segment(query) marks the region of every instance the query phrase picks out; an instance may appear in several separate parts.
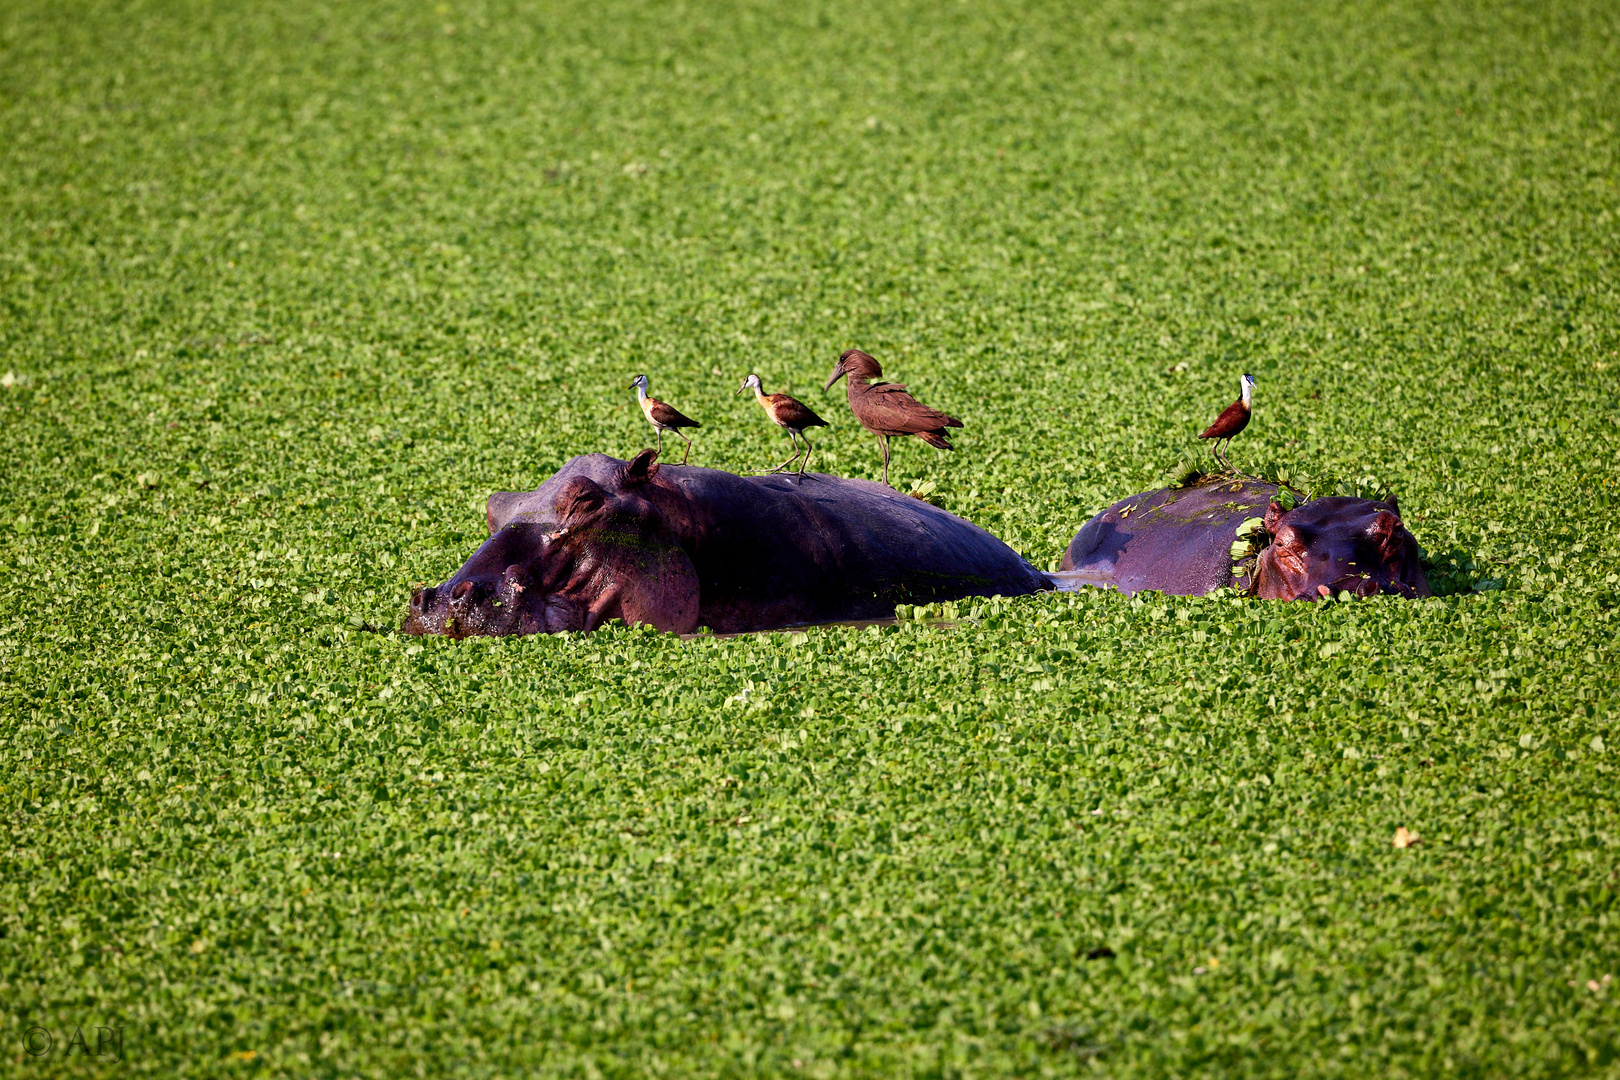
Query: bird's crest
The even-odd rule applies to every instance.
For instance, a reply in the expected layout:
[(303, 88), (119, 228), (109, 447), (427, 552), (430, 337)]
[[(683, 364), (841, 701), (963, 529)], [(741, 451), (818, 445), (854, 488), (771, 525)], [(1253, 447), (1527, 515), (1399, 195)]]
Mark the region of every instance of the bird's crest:
[(870, 379), (881, 375), (881, 366), (872, 356), (858, 349), (850, 349), (841, 354), (839, 365), (845, 373), (854, 376), (864, 377)]

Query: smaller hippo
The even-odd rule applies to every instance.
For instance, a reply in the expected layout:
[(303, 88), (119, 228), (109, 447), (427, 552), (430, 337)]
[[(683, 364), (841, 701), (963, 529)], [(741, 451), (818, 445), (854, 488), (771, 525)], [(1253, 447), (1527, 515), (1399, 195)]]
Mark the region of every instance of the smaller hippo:
[(1300, 503), (1276, 484), (1230, 479), (1193, 486), (1161, 489), (1123, 499), (1084, 524), (1070, 544), (1054, 581), (1062, 587), (1084, 585), (1111, 587), (1127, 594), (1148, 590), (1178, 595), (1200, 595), (1231, 585), (1266, 599), (1316, 599), (1346, 591), (1361, 598), (1382, 592), (1408, 597), (1431, 596), (1415, 539), (1402, 523), (1395, 497), (1382, 501), (1343, 497), (1325, 497)]

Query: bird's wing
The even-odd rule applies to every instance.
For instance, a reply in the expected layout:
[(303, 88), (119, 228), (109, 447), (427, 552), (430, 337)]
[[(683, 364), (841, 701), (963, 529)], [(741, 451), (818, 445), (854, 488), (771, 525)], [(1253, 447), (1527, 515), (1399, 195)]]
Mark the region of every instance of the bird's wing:
[(650, 399), (649, 414), (653, 421), (667, 428), (696, 427), (701, 426), (698, 422), (687, 417), (671, 406), (664, 402)]
[(1227, 407), (1217, 418), (1212, 425), (1199, 436), (1201, 439), (1216, 438), (1225, 438), (1240, 432), (1247, 422), (1249, 413), (1240, 398)]
[(775, 394), (767, 396), (771, 406), (772, 417), (779, 425), (799, 430), (809, 427), (828, 426), (816, 413), (801, 402), (785, 394)]
[(889, 433), (910, 434), (925, 431), (937, 431), (945, 427), (961, 427), (960, 421), (937, 410), (919, 403), (907, 392), (902, 384), (885, 384), (872, 388), (878, 392), (866, 395), (857, 414), (864, 426)]

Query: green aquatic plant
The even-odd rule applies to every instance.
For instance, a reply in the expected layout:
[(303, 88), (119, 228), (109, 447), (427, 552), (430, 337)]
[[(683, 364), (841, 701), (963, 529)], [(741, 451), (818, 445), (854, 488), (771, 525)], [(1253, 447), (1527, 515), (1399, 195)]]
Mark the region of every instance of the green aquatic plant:
[[(6, 1076), (1324, 1076), (1599, 1076), (1619, 1059), (1616, 753), (1620, 461), (1617, 72), (1612, 4), (962, 4), (272, 4), (12, 0), (0, 17), (0, 821), (0, 1018)], [(452, 641), (397, 633), (413, 585), (444, 581), (483, 540), (488, 492), (532, 489), (578, 452), (628, 457), (655, 440), (625, 383), (638, 372), (704, 424), (691, 463), (743, 472), (787, 453), (780, 433), (732, 391), (749, 371), (821, 412), (814, 469), (876, 480), (881, 458), (824, 379), (850, 346), (963, 422), (951, 453), (896, 445), (891, 474), (1050, 567), (1093, 511), (1151, 487), (1251, 370), (1264, 388), (1233, 462), (1305, 495), (1389, 489), (1430, 558), (1434, 599), (1302, 604), (1087, 591), (933, 606), (886, 624), (684, 639), (616, 625), (591, 635)], [(124, 1057), (95, 1059), (98, 1027), (119, 1027)]]

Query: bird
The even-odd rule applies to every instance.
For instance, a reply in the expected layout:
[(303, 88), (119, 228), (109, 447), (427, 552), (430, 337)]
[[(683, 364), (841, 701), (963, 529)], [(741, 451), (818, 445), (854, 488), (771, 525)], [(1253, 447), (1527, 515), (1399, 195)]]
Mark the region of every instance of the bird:
[(1240, 379), (1241, 397), (1229, 405), (1198, 438), (1203, 439), (1215, 439), (1210, 451), (1227, 470), (1233, 468), (1221, 452), (1221, 442), (1225, 440), (1229, 448), (1230, 440), (1244, 430), (1252, 415), (1252, 397), (1256, 379), (1246, 372)]
[(882, 374), (880, 364), (872, 357), (856, 348), (844, 352), (824, 387), (824, 392), (832, 387), (840, 377), (848, 376), (847, 396), (850, 407), (859, 423), (878, 437), (882, 454), (884, 484), (888, 484), (889, 448), (888, 441), (891, 436), (915, 435), (938, 449), (952, 450), (946, 434), (946, 428), (962, 428), (962, 421), (917, 402), (908, 392), (904, 384), (870, 381)]
[(647, 391), (649, 383), (647, 375), (641, 374), (634, 377), (628, 387), (637, 390), (638, 402), (649, 423), (654, 427), (658, 434), (657, 450), (661, 455), (661, 436), (666, 430), (672, 432), (686, 443), (681, 464), (686, 465), (691, 446), (690, 439), (678, 430), (684, 427), (696, 428), (701, 426), (699, 422), (689, 418), (665, 402), (649, 397)]
[[(786, 431), (795, 448), (795, 454), (770, 472), (783, 472), (795, 459), (799, 459), (798, 474), (802, 482), (808, 460), (813, 448), (804, 433), (807, 428), (829, 425), (803, 403), (786, 394), (765, 394), (758, 374), (749, 374), (738, 389), (737, 395), (753, 388), (758, 402), (771, 420)], [(800, 439), (804, 444), (803, 450), (798, 449)]]

